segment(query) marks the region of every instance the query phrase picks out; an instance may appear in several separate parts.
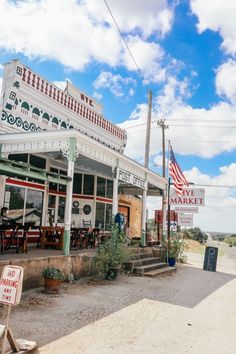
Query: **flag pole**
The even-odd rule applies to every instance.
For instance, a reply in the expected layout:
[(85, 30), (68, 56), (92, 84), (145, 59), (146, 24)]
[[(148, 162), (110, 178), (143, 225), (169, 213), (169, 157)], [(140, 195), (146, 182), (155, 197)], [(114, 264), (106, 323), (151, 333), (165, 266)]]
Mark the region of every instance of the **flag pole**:
[(170, 139), (168, 142), (168, 183), (167, 206), (167, 239), (169, 242), (170, 238), (170, 180), (169, 169), (170, 153)]
[(168, 179), (168, 203), (167, 202), (168, 206), (168, 211), (167, 216), (168, 220), (167, 225), (167, 238), (169, 242), (170, 238), (170, 176)]

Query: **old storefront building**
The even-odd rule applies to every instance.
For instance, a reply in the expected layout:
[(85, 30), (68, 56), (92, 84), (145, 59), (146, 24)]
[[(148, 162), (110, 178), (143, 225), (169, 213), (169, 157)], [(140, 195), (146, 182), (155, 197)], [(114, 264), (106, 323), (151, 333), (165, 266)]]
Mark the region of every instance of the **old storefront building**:
[[(24, 224), (36, 225), (60, 225), (65, 227), (65, 234), (69, 232), (71, 226), (79, 227), (84, 225), (95, 226), (105, 230), (109, 228), (112, 218), (118, 211), (125, 213), (127, 226), (132, 231), (130, 236), (139, 236), (145, 225), (146, 201), (147, 196), (161, 196), (166, 187), (166, 180), (124, 155), (124, 151), (127, 139), (126, 132), (106, 119), (103, 115), (101, 105), (68, 82), (65, 91), (60, 89), (15, 59), (4, 66), (4, 72), (1, 99), (0, 142), (0, 176), (1, 180), (0, 193), (0, 207), (7, 207), (9, 217), (14, 218)], [(138, 217), (133, 208), (139, 213), (140, 222), (136, 221)], [(68, 253), (68, 244), (63, 250)], [(123, 192), (119, 198), (119, 191)]]

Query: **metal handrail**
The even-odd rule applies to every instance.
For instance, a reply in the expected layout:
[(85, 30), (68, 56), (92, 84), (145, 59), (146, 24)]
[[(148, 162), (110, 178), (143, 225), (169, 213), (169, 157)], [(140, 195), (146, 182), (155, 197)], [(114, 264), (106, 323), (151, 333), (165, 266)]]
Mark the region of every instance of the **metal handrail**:
[[(157, 241), (162, 244), (166, 249), (166, 256), (168, 262), (168, 245), (167, 245), (163, 242), (159, 240)], [(155, 246), (154, 245), (154, 247), (155, 247)]]

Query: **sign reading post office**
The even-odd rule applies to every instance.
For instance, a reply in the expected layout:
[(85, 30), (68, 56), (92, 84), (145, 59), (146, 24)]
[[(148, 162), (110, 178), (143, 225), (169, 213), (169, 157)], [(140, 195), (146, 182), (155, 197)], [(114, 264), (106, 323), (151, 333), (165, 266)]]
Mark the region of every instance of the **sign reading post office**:
[(116, 171), (116, 175), (119, 180), (125, 182), (134, 186), (142, 189), (145, 190), (147, 189), (147, 181), (127, 171), (117, 168)]
[(204, 206), (205, 204), (205, 189), (193, 188), (195, 189), (187, 188), (183, 189), (183, 194), (180, 196), (176, 193), (174, 189), (170, 188), (170, 205), (187, 206)]

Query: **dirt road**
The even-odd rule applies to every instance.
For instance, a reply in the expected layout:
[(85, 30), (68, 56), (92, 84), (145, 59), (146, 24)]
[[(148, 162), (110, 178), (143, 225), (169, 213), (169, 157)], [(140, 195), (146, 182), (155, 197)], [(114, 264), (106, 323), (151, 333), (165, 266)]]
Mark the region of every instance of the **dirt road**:
[(176, 273), (165, 277), (153, 278), (121, 276), (114, 282), (79, 282), (64, 287), (60, 295), (56, 296), (43, 294), (41, 289), (30, 291), (24, 294), (21, 304), (14, 309), (11, 323), (17, 338), (24, 338), (37, 341), (40, 354), (52, 353), (63, 354), (107, 354), (159, 353), (229, 354), (235, 353), (236, 341), (235, 331), (236, 325), (236, 260), (227, 256), (219, 258), (217, 273), (202, 271), (203, 255), (190, 254), (189, 265), (179, 265)]

